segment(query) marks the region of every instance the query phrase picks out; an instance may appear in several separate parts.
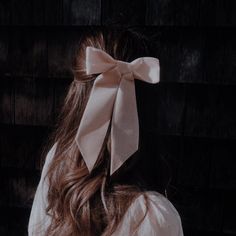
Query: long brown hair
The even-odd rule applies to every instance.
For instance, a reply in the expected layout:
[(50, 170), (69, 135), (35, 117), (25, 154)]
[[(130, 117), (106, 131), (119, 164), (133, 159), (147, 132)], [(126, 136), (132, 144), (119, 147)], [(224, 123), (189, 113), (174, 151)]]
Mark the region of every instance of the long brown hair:
[(107, 236), (113, 233), (130, 205), (142, 192), (138, 184), (130, 184), (126, 180), (122, 179), (122, 175), (128, 170), (128, 163), (125, 167), (121, 167), (112, 177), (108, 176), (110, 163), (109, 160), (110, 150), (109, 146), (110, 128), (109, 128), (98, 159), (92, 172), (89, 173), (78, 147), (75, 142), (75, 136), (93, 84), (96, 77), (85, 74), (85, 50), (87, 46), (92, 46), (101, 49), (105, 51), (117, 60), (130, 61), (138, 57), (148, 55), (148, 50), (146, 39), (139, 34), (131, 30), (119, 30), (101, 29), (98, 31), (91, 31), (83, 36), (78, 43), (78, 47), (76, 51), (73, 64), (74, 80), (71, 84), (62, 109), (53, 141), (57, 144), (56, 152), (48, 170), (47, 177), (49, 181), (48, 202), (47, 214), (51, 215), (52, 221), (47, 231), (47, 235), (64, 235), (62, 236), (77, 235), (89, 236), (100, 235)]

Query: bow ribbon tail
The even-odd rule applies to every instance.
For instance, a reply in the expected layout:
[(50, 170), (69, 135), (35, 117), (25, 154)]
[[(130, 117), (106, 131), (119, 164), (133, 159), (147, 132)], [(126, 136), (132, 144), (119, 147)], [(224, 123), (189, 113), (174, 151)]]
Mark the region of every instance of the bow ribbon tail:
[(130, 76), (126, 79), (121, 79), (119, 89), (117, 93), (116, 100), (114, 106), (112, 122), (111, 131), (111, 163), (110, 176), (133, 154), (138, 150), (139, 138), (139, 125), (137, 109), (136, 100), (135, 89), (135, 85), (132, 73), (123, 76)]
[(111, 70), (99, 75), (96, 79), (92, 88), (89, 99), (83, 114), (75, 139), (84, 160), (89, 171), (91, 172), (97, 160), (103, 144), (109, 125), (117, 92), (119, 85), (119, 77), (115, 76), (113, 70)]

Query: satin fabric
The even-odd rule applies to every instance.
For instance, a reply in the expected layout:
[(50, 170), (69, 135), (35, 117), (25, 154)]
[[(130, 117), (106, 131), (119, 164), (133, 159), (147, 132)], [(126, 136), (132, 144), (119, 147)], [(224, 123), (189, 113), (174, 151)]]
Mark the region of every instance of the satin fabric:
[(139, 146), (139, 124), (136, 101), (135, 86), (134, 79), (138, 79), (151, 84), (158, 83), (160, 80), (159, 72), (160, 74), (159, 59), (151, 57), (145, 57), (139, 58), (129, 63), (113, 59), (110, 55), (99, 49), (91, 47), (86, 47), (86, 73), (90, 75), (94, 74), (98, 75), (93, 85), (88, 102), (81, 120), (75, 139), (89, 171), (91, 172), (96, 162), (102, 147), (110, 123), (111, 121), (111, 156), (110, 175), (112, 175), (117, 169), (121, 167), (123, 163), (137, 151)]
[[(147, 192), (149, 208), (146, 215), (144, 219), (138, 228), (134, 230), (136, 225), (144, 215), (146, 210), (146, 203), (143, 195), (138, 196), (127, 210), (122, 220), (117, 227), (116, 231), (111, 236), (183, 236), (183, 232), (182, 228), (181, 219), (177, 211), (170, 201), (158, 192), (150, 191)], [(34, 199), (32, 207), (29, 221), (28, 226), (28, 236), (45, 236), (46, 229), (50, 225), (51, 219), (46, 213), (47, 201), (48, 181), (45, 177), (49, 165), (53, 158), (56, 148), (56, 143), (52, 148), (47, 155), (45, 163), (43, 168), (41, 177)], [(60, 236), (63, 236), (63, 232), (62, 232)]]

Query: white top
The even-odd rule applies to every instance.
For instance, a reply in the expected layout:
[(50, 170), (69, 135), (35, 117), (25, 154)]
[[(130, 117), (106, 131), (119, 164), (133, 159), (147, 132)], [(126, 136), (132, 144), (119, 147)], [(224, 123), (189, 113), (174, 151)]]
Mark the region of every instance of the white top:
[[(148, 197), (149, 207), (147, 214), (142, 222), (138, 228), (133, 232), (133, 227), (135, 227), (137, 222), (144, 216), (146, 207), (145, 200), (143, 195), (141, 195), (135, 199), (128, 209), (112, 236), (173, 236), (183, 236), (183, 232), (182, 227), (180, 216), (175, 208), (167, 198), (161, 194), (157, 192), (151, 191), (146, 192)], [(50, 217), (46, 213), (48, 184), (47, 179), (44, 180), (47, 170), (48, 166), (54, 155), (56, 148), (55, 144), (48, 153), (46, 159), (42, 172), (41, 178), (38, 186), (36, 192), (31, 211), (28, 227), (28, 236), (44, 236), (47, 228), (50, 223)]]

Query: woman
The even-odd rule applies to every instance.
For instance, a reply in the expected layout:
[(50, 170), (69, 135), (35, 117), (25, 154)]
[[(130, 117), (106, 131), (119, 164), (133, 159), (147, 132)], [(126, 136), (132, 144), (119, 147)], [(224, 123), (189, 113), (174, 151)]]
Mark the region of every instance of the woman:
[[(91, 109), (91, 94), (95, 94), (95, 83), (104, 82), (107, 76), (109, 82), (116, 77), (128, 76), (126, 80), (119, 80), (115, 95), (111, 97), (117, 100), (117, 96), (130, 96), (125, 103), (129, 103), (133, 99), (132, 92), (125, 91), (125, 87), (130, 89), (133, 85), (130, 79), (138, 71), (130, 73), (130, 64), (125, 63), (140, 57), (148, 56), (149, 52), (147, 44), (143, 37), (136, 33), (128, 30), (124, 31), (115, 30), (111, 31), (104, 30), (88, 34), (79, 41), (79, 48), (75, 56), (74, 65), (74, 80), (71, 84), (60, 116), (58, 127), (55, 133), (51, 150), (48, 152), (42, 172), (41, 179), (37, 189), (33, 204), (28, 229), (29, 235), (58, 235), (67, 236), (71, 235), (96, 236), (179, 236), (183, 235), (181, 220), (177, 211), (167, 198), (155, 191), (147, 191), (147, 185), (145, 185), (145, 176), (135, 170), (135, 166), (139, 160), (136, 152), (128, 161), (128, 156), (118, 163), (114, 156), (115, 130), (113, 123), (121, 112), (126, 116), (127, 122), (133, 112), (134, 104), (126, 112), (120, 111), (115, 115), (117, 104), (112, 108), (112, 117), (106, 132), (98, 157), (92, 162), (86, 155), (91, 152), (97, 144), (96, 139), (103, 140), (99, 135), (91, 136), (95, 144), (86, 149), (82, 141), (84, 131), (81, 127), (87, 122), (87, 129), (94, 127), (93, 123), (88, 123), (89, 118), (94, 123), (99, 122), (94, 118), (101, 119), (106, 112), (96, 113), (97, 105), (88, 112), (89, 105)], [(101, 71), (88, 74), (88, 66), (93, 71), (96, 63), (87, 60), (89, 56), (96, 60), (101, 57), (106, 68), (109, 63), (115, 63), (107, 72)], [(147, 70), (153, 72), (152, 64), (156, 59), (144, 57), (131, 63), (134, 68), (143, 63), (147, 63)], [(124, 147), (116, 150), (124, 151), (126, 143), (137, 141), (136, 137), (133, 139), (123, 140)], [(104, 99), (106, 90), (97, 101), (98, 105)], [(112, 102), (102, 108), (110, 109)], [(112, 89), (114, 85), (109, 84), (106, 88)], [(137, 128), (134, 123), (135, 119), (130, 125)], [(158, 78), (158, 74), (154, 72), (154, 77)], [(139, 71), (139, 75), (147, 71)], [(121, 81), (123, 81), (123, 91), (121, 87)], [(144, 80), (142, 75), (139, 80)], [(126, 121), (120, 125), (126, 125)], [(95, 103), (97, 98), (93, 97)], [(118, 142), (122, 141), (121, 137)]]

